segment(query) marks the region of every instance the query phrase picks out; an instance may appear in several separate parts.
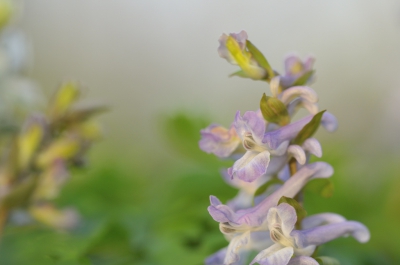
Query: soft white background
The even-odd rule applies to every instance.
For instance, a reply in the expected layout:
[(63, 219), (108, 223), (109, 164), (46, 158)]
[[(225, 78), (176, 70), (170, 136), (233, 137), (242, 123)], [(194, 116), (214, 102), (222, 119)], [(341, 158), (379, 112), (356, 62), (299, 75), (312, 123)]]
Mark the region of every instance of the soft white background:
[(237, 69), (218, 57), (216, 50), (221, 33), (237, 32), (245, 28), (250, 39), (267, 57), (275, 69), (282, 71), (282, 59), (287, 52), (295, 51), (304, 56), (311, 54), (316, 56), (317, 81), (313, 87), (319, 93), (321, 109), (327, 109), (336, 115), (340, 123), (340, 129), (335, 135), (321, 135), (327, 141), (355, 141), (365, 152), (373, 153), (376, 149), (396, 151), (400, 148), (400, 114), (400, 2), (396, 0), (375, 1), (355, 0), (316, 1), (308, 0), (253, 1), (217, 0), (170, 1), (74, 0), (30, 0), (25, 3), (24, 12), (20, 26), (28, 35), (33, 44), (34, 63), (29, 75), (49, 92), (62, 81), (72, 79), (81, 81), (88, 89), (88, 97), (102, 99), (114, 108), (103, 120), (108, 134), (108, 143), (118, 148), (123, 147), (125, 151), (143, 150), (146, 146), (154, 148), (160, 144), (157, 119), (160, 115), (173, 113), (178, 109), (207, 115), (217, 122), (229, 125), (238, 109), (243, 111), (257, 109), (260, 96), (269, 89), (265, 83), (226, 76)]

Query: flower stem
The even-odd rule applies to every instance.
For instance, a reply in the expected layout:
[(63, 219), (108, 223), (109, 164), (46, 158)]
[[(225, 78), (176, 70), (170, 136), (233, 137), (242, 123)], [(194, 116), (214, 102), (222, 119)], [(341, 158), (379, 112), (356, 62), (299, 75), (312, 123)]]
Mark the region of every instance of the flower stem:
[[(289, 165), (290, 175), (293, 176), (297, 171), (297, 163), (295, 158), (291, 158), (289, 161)], [(301, 191), (293, 198), (302, 206), (303, 206), (303, 195)], [(301, 230), (301, 225), (302, 219), (298, 218), (296, 223), (295, 226), (297, 230)]]
[(1, 241), (5, 225), (8, 219), (9, 214), (9, 210), (5, 206), (1, 206), (0, 209), (0, 241)]

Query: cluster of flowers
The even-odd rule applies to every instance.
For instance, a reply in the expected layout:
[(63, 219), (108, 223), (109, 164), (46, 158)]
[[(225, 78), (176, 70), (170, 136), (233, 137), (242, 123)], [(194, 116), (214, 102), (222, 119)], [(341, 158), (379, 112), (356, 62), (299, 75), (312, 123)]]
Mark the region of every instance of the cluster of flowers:
[(101, 137), (101, 131), (99, 125), (91, 117), (106, 109), (103, 105), (78, 102), (82, 90), (74, 83), (66, 83), (59, 88), (43, 113), (37, 112), (30, 116), (19, 131), (2, 140), (2, 160), (0, 166), (0, 228), (2, 228), (7, 220), (12, 220), (23, 223), (34, 219), (54, 228), (65, 229), (74, 227), (79, 220), (77, 212), (71, 208), (60, 210), (53, 205), (52, 200), (56, 198), (69, 176), (70, 169), (85, 166), (85, 154), (93, 142)]
[[(368, 229), (361, 223), (347, 220), (336, 213), (322, 213), (307, 217), (302, 205), (302, 189), (312, 179), (328, 179), (333, 173), (333, 168), (326, 162), (309, 162), (311, 155), (322, 157), (321, 145), (313, 136), (320, 124), (328, 131), (334, 131), (337, 127), (337, 121), (333, 115), (325, 111), (318, 111), (318, 97), (314, 90), (307, 86), (313, 79), (313, 67), (314, 59), (310, 57), (303, 61), (295, 55), (288, 56), (285, 60), (285, 74), (280, 74), (273, 70), (264, 56), (247, 38), (247, 33), (242, 30), (239, 34), (221, 35), (218, 51), (220, 56), (229, 62), (240, 66), (241, 70), (232, 75), (269, 82), (272, 96), (263, 95), (260, 102), (260, 111), (247, 111), (243, 116), (237, 111), (233, 124), (227, 129), (214, 123), (201, 131), (202, 138), (199, 143), (201, 149), (222, 158), (231, 158), (236, 160), (232, 167), (223, 172), (223, 177), (229, 185), (239, 189), (238, 195), (224, 205), (216, 196), (211, 196), (208, 210), (212, 218), (219, 223), (220, 230), (229, 242), (229, 245), (206, 259), (205, 264), (212, 265), (244, 264), (252, 259), (250, 264), (273, 265), (307, 265), (330, 264), (331, 257), (316, 257), (316, 247), (339, 237), (351, 235), (360, 242), (367, 242), (370, 237)], [(300, 108), (304, 108), (310, 115), (291, 123), (292, 117)], [(248, 256), (254, 251), (259, 253), (253, 258)]]
[(23, 73), (26, 69), (30, 62), (29, 50), (30, 46), (23, 32), (18, 30), (15, 23), (21, 10), (21, 1), (0, 0), (0, 158), (0, 237), (6, 223), (26, 224), (35, 220), (52, 227), (59, 229), (68, 229), (73, 227), (78, 223), (79, 217), (73, 208), (57, 209), (52, 202), (58, 195), (62, 187), (68, 179), (70, 170), (85, 165), (84, 156), (92, 143), (101, 137), (101, 131), (99, 125), (91, 118), (105, 109), (103, 105), (78, 102), (81, 96), (81, 90), (75, 83), (66, 83), (59, 88), (47, 105), (42, 92), (31, 79), (24, 77)]

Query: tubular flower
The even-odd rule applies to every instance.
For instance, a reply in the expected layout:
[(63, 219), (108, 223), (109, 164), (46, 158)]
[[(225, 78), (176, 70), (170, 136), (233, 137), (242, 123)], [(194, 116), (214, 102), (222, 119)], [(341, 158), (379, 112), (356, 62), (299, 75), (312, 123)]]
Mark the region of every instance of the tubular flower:
[[(272, 265), (315, 265), (336, 263), (335, 259), (328, 257), (310, 257), (318, 246), (339, 237), (351, 235), (360, 242), (368, 242), (370, 235), (368, 229), (361, 223), (354, 221), (348, 221), (342, 216), (332, 213), (323, 213), (307, 217), (303, 205), (302, 190), (309, 180), (316, 178), (329, 178), (333, 173), (333, 168), (325, 162), (310, 163), (311, 155), (321, 158), (322, 148), (318, 140), (312, 137), (321, 125), (329, 132), (336, 130), (338, 126), (336, 118), (325, 110), (319, 110), (317, 93), (307, 85), (314, 79), (314, 58), (308, 57), (304, 61), (295, 55), (286, 56), (284, 74), (281, 75), (273, 69), (261, 51), (250, 42), (245, 31), (239, 33), (220, 36), (218, 53), (229, 62), (240, 66), (241, 70), (230, 75), (265, 81), (270, 85), (271, 95), (263, 94), (259, 103), (260, 108), (258, 112), (248, 111), (242, 116), (238, 110), (233, 124), (229, 130), (214, 124), (201, 131), (200, 148), (206, 152), (215, 154), (220, 157), (230, 157), (236, 160), (230, 168), (223, 172), (223, 177), (226, 182), (239, 190), (238, 194), (224, 204), (214, 196), (210, 196), (210, 205), (208, 210), (212, 218), (219, 223), (220, 231), (229, 242), (228, 246), (205, 259), (206, 265), (247, 265), (249, 258), (253, 259), (249, 264)], [(332, 182), (323, 179), (320, 194), (324, 197), (330, 196), (332, 191)], [(301, 107), (311, 114), (293, 122), (293, 118)], [(257, 255), (250, 257), (252, 251), (258, 251)]]
[[(314, 218), (304, 220), (305, 225), (312, 228), (304, 230), (293, 230), (297, 220), (296, 212), (294, 208), (288, 204), (283, 203), (275, 207), (271, 208), (268, 213), (267, 220), (268, 227), (271, 239), (275, 244), (259, 253), (253, 260), (250, 265), (257, 263), (264, 265), (287, 265), (293, 255), (300, 256), (310, 256), (314, 251), (317, 246), (342, 236), (351, 235), (357, 240), (362, 243), (368, 242), (370, 235), (368, 229), (359, 222), (351, 221), (346, 221), (340, 218), (336, 215), (325, 214)], [(324, 221), (329, 224), (312, 227), (318, 223), (317, 220)]]
[(246, 50), (246, 45), (248, 36), (246, 32), (242, 30), (242, 31), (236, 34), (234, 32), (228, 35), (224, 34), (219, 38), (220, 47), (219, 45), (218, 50), (219, 56), (225, 59), (232, 64), (239, 65), (246, 76), (257, 80), (265, 78), (267, 74), (266, 70), (259, 65), (250, 52)]
[(204, 129), (200, 131), (202, 137), (199, 143), (200, 149), (208, 153), (212, 153), (221, 158), (229, 157), (232, 153), (236, 150), (240, 143), (240, 138), (239, 138), (233, 125), (231, 125), (230, 130), (216, 124), (212, 124)]
[[(239, 260), (241, 250), (257, 249), (261, 246), (271, 245), (272, 244), (265, 231), (268, 230), (267, 216), (268, 210), (277, 205), (279, 200), (282, 196), (293, 197), (302, 189), (309, 180), (316, 178), (329, 178), (333, 173), (333, 169), (329, 164), (322, 162), (317, 162), (303, 167), (279, 188), (257, 205), (251, 208), (235, 211), (227, 205), (223, 205), (215, 196), (210, 197), (211, 206), (208, 207), (208, 211), (214, 220), (220, 223), (220, 230), (230, 241), (223, 264), (233, 264)], [(260, 234), (262, 239), (255, 240), (255, 238), (259, 238)]]
[(281, 85), (285, 88), (287, 88), (291, 86), (300, 78), (308, 74), (309, 74), (308, 78), (307, 78), (306, 82), (310, 80), (313, 69), (314, 61), (315, 63), (315, 58), (311, 56), (307, 57), (303, 62), (299, 57), (300, 56), (295, 55), (291, 55), (287, 56), (284, 63), (285, 73), (281, 78)]
[[(243, 146), (247, 151), (241, 158), (236, 161), (232, 167), (228, 169), (228, 173), (233, 177), (237, 177), (244, 181), (251, 182), (266, 173), (270, 162), (270, 156), (282, 156), (286, 154), (288, 150), (289, 141), (296, 137), (302, 128), (314, 117), (311, 115), (291, 124), (285, 126), (273, 131), (265, 132), (266, 124), (265, 120), (259, 116), (256, 112), (248, 111), (241, 117), (240, 112), (238, 111), (235, 118), (235, 125), (236, 131), (242, 142)], [(326, 121), (326, 123), (322, 122), (322, 125), (327, 128), (335, 127), (330, 121)], [(326, 117), (330, 118), (330, 116), (324, 114), (322, 120), (324, 121)], [(289, 151), (295, 151), (292, 147)], [(272, 174), (275, 172), (269, 172)]]

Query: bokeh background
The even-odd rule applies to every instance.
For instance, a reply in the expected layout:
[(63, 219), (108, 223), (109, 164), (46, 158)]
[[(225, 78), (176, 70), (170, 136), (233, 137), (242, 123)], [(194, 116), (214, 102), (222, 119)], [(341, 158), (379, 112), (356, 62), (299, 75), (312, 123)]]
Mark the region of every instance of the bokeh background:
[(310, 192), (306, 194), (306, 208), (310, 214), (325, 211), (337, 212), (351, 219), (361, 221), (370, 228), (372, 236), (370, 243), (361, 246), (353, 239), (339, 239), (321, 248), (321, 253), (335, 257), (345, 264), (400, 264), (400, 163), (400, 74), (400, 2), (395, 0), (375, 1), (352, 0), (320, 1), (241, 1), (237, 0), (203, 1), (121, 1), (70, 0), (66, 1), (29, 0), (24, 2), (10, 26), (22, 30), (30, 43), (28, 65), (24, 71), (48, 96), (63, 80), (78, 80), (84, 85), (86, 97), (106, 102), (112, 110), (101, 118), (105, 133), (104, 141), (93, 148), (88, 169), (76, 172), (56, 203), (60, 205), (74, 205), (84, 218), (81, 226), (71, 233), (56, 232), (39, 225), (7, 227), (0, 249), (1, 264), (202, 264), (204, 258), (227, 244), (207, 212), (208, 197), (211, 193), (225, 200), (235, 195), (235, 191), (225, 185), (219, 175), (219, 168), (230, 165), (198, 150), (199, 130), (213, 121), (228, 126), (237, 110), (257, 110), (261, 94), (270, 91), (265, 83), (227, 76), (236, 69), (218, 56), (216, 49), (220, 34), (247, 30), (250, 39), (267, 57), (273, 67), (279, 71), (283, 69), (283, 57), (291, 51), (304, 57), (312, 53), (316, 58), (317, 81), (312, 87), (319, 93), (321, 109), (327, 109), (339, 119), (340, 128), (333, 135), (319, 130), (318, 135), (324, 150), (323, 160), (333, 164), (335, 192), (332, 198), (324, 199)]

